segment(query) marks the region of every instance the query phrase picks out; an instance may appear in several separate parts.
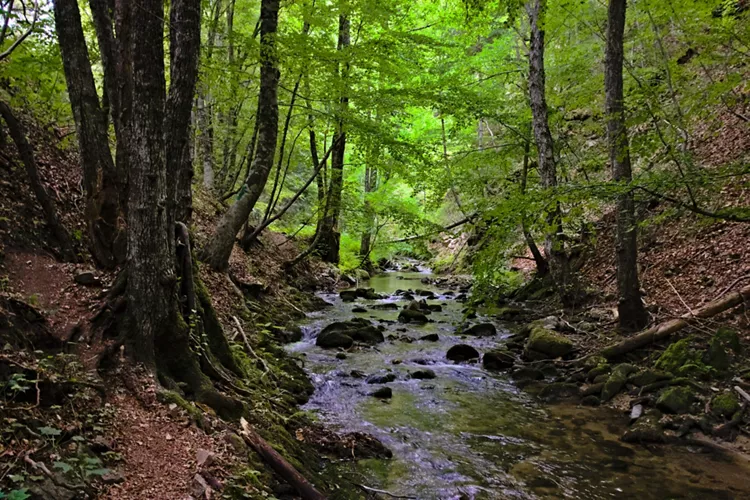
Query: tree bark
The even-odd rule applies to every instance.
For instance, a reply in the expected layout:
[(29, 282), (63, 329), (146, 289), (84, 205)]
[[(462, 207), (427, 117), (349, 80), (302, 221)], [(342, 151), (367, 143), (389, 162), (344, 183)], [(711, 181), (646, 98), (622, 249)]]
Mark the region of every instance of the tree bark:
[[(632, 173), (628, 139), (625, 117), (623, 83), (623, 57), (624, 31), (626, 16), (626, 0), (610, 0), (609, 5), (605, 64), (605, 82), (607, 127), (610, 159), (613, 181), (617, 183), (631, 183)], [(617, 224), (616, 241), (618, 302), (619, 324), (621, 329), (629, 331), (638, 330), (648, 325), (649, 317), (641, 298), (637, 264), (637, 237), (634, 201), (632, 190), (618, 195), (616, 205)]]
[(137, 360), (156, 372), (155, 342), (158, 336), (175, 330), (176, 295), (173, 251), (174, 226), (168, 219), (164, 121), (164, 112), (166, 100), (163, 43), (164, 21), (163, 2), (159, 0), (142, 0), (139, 4), (140, 14), (133, 35), (133, 108), (127, 143), (130, 167), (130, 180), (128, 220), (128, 274), (127, 293), (128, 311), (133, 329), (129, 344)]
[(110, 268), (122, 262), (125, 256), (125, 240), (120, 199), (121, 192), (118, 188), (120, 181), (110, 151), (105, 116), (100, 106), (89, 59), (78, 6), (76, 0), (55, 0), (54, 5), (55, 23), (73, 116), (75, 121), (83, 172), (83, 183), (86, 194), (86, 219), (91, 253), (98, 265)]
[[(192, 164), (190, 156), (190, 126), (192, 106), (195, 94), (198, 74), (198, 62), (200, 46), (200, 29), (201, 25), (200, 0), (172, 0), (170, 10), (170, 82), (169, 93), (166, 104), (164, 130), (165, 135), (167, 188), (167, 221), (178, 220), (187, 224), (186, 219), (177, 219), (177, 213), (182, 217), (189, 217), (191, 204), (190, 189), (185, 190), (186, 179), (192, 179)], [(178, 192), (178, 186), (183, 187)]]
[(33, 149), (28, 142), (21, 125), (12, 112), (11, 108), (4, 102), (0, 101), (0, 114), (6, 123), (10, 134), (18, 150), (25, 167), (31, 187), (41, 207), (47, 222), (60, 245), (62, 257), (67, 261), (76, 261), (77, 259), (73, 244), (69, 234), (59, 219), (57, 213), (56, 205), (53, 198), (49, 194), (42, 183), (34, 156)]
[[(201, 82), (199, 90), (197, 110), (198, 144), (198, 157), (202, 166), (204, 187), (211, 192), (215, 186), (214, 160), (213, 153), (214, 139), (212, 98), (207, 88), (207, 82)], [(212, 19), (207, 37), (206, 52), (206, 61), (211, 62), (221, 13), (222, 0), (216, 0), (213, 6)]]
[[(321, 225), (317, 251), (323, 260), (330, 263), (338, 264), (340, 259), (339, 251), (340, 245), (340, 236), (339, 223), (343, 185), (343, 174), (346, 145), (345, 115), (348, 107), (348, 97), (345, 89), (339, 99), (339, 105), (334, 143), (335, 148), (331, 156), (331, 166), (330, 181), (326, 203), (327, 208)], [(346, 14), (340, 14), (339, 19), (339, 31), (337, 48), (340, 53), (344, 52), (350, 45), (350, 20)], [(340, 68), (339, 73), (341, 84), (345, 86), (349, 71), (349, 62), (344, 62)]]
[(372, 264), (369, 258), (371, 252), (372, 236), (372, 232), (375, 225), (375, 214), (373, 210), (371, 202), (369, 200), (368, 195), (377, 189), (377, 182), (378, 172), (376, 166), (367, 165), (365, 170), (364, 187), (364, 210), (367, 225), (361, 236), (360, 248), (359, 255), (363, 258), (366, 269), (372, 268)]
[[(524, 238), (531, 252), (535, 262), (537, 270), (536, 275), (541, 278), (549, 275), (549, 264), (540, 251), (528, 227), (526, 210), (521, 215), (521, 225)], [(520, 187), (522, 195), (525, 195), (528, 175), (529, 160), (530, 142), (527, 140), (525, 145)]]
[[(544, 28), (546, 9), (546, 0), (531, 0), (528, 6), (531, 28), (531, 34), (529, 56), (529, 95), (532, 114), (532, 125), (538, 152), (538, 167), (543, 189), (553, 190), (557, 186), (556, 163), (554, 152), (554, 145), (549, 125), (545, 86), (545, 71), (544, 67), (545, 35)], [(547, 222), (550, 228), (545, 239), (545, 248), (551, 273), (564, 305), (572, 305), (575, 299), (569, 264), (562, 239), (562, 216), (559, 202), (555, 202), (554, 207), (546, 214)]]
[(278, 133), (278, 86), (280, 75), (277, 65), (277, 58), (275, 46), (275, 36), (278, 22), (279, 0), (263, 0), (261, 4), (261, 62), (260, 91), (257, 116), (258, 124), (258, 134), (257, 149), (248, 175), (236, 201), (221, 219), (212, 239), (203, 254), (204, 260), (215, 270), (223, 271), (228, 268), (229, 260), (237, 234), (243, 227), (265, 187), (274, 160)]

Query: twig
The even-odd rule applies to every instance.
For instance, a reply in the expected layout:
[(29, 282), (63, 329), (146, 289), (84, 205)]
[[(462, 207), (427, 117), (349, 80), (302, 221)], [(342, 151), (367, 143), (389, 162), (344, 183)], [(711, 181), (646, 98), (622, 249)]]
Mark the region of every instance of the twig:
[(748, 402), (750, 403), (750, 394), (749, 394), (741, 388), (738, 386), (734, 386), (734, 388), (740, 395), (743, 398)]
[(378, 489), (374, 488), (361, 484), (357, 484), (355, 485), (366, 491), (381, 494), (388, 496), (392, 498), (409, 499), (416, 499), (416, 496), (405, 496), (394, 494), (385, 490)]
[(266, 374), (270, 374), (272, 378), (276, 379), (272, 372), (270, 372), (269, 368), (265, 361), (260, 357), (255, 352), (251, 346), (244, 330), (242, 327), (240, 322), (236, 316), (231, 316), (237, 326), (238, 330), (242, 337), (245, 345), (250, 354), (256, 359), (263, 365), (264, 373), (261, 377), (261, 381)]
[(676, 295), (688, 311), (690, 315), (694, 315), (693, 311), (683, 299), (679, 293), (668, 278), (665, 278), (665, 279)]
[(741, 281), (746, 280), (744, 279), (750, 278), (750, 274), (748, 274), (738, 278), (728, 286), (719, 294), (717, 298), (720, 298), (730, 291), (733, 287)]

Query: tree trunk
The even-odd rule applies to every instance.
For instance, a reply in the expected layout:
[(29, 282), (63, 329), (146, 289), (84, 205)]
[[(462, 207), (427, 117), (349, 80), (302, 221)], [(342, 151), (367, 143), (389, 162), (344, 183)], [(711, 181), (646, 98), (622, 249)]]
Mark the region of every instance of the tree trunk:
[(25, 167), (31, 187), (41, 207), (47, 222), (60, 245), (62, 257), (67, 261), (76, 261), (76, 254), (69, 234), (57, 216), (57, 211), (54, 199), (50, 196), (42, 183), (34, 156), (33, 149), (27, 140), (21, 125), (15, 117), (10, 108), (5, 102), (0, 101), (0, 114), (6, 123), (10, 134), (18, 150)]
[[(535, 262), (537, 270), (536, 275), (540, 278), (549, 275), (549, 267), (547, 261), (540, 251), (528, 227), (526, 211), (521, 214), (521, 222), (524, 238), (531, 252)], [(520, 190), (524, 196), (526, 191), (528, 172), (530, 146), (530, 142), (526, 141), (524, 152)]]
[(130, 175), (128, 222), (128, 272), (127, 293), (128, 311), (134, 331), (129, 343), (136, 359), (156, 372), (155, 342), (158, 335), (175, 330), (176, 296), (173, 249), (174, 229), (167, 212), (167, 188), (164, 128), (163, 122), (166, 97), (165, 87), (163, 34), (164, 28), (163, 3), (159, 0), (141, 0), (139, 7), (141, 11), (133, 36), (133, 108), (127, 143), (129, 153)]
[[(344, 116), (348, 107), (348, 97), (345, 90), (339, 100), (339, 106), (334, 143), (334, 149), (331, 156), (331, 165), (330, 182), (326, 202), (327, 208), (320, 229), (320, 235), (317, 251), (323, 260), (330, 263), (338, 264), (340, 259), (339, 251), (340, 247), (340, 236), (339, 223), (343, 185), (343, 173), (346, 143), (345, 121)], [(346, 14), (340, 14), (339, 19), (339, 32), (337, 49), (340, 53), (345, 51), (350, 45), (350, 20)], [(344, 86), (349, 72), (349, 63), (345, 61), (340, 69), (340, 79)]]
[[(202, 166), (204, 187), (210, 191), (214, 189), (215, 184), (213, 148), (214, 144), (213, 109), (210, 92), (207, 88), (207, 82), (201, 82), (198, 93), (197, 114), (197, 122), (198, 132), (196, 137), (198, 142), (198, 151), (197, 155)], [(207, 36), (206, 51), (206, 61), (211, 62), (221, 12), (222, 0), (216, 0), (212, 9), (212, 19)]]
[[(544, 38), (545, 34), (543, 27), (545, 22), (546, 0), (531, 0), (528, 9), (530, 18), (531, 30), (529, 57), (529, 95), (532, 114), (532, 125), (538, 152), (538, 165), (542, 187), (551, 191), (557, 186), (556, 165), (553, 140), (549, 126), (545, 86), (544, 52), (545, 48)], [(574, 287), (571, 278), (569, 262), (562, 238), (562, 217), (560, 205), (557, 201), (554, 206), (546, 215), (550, 229), (545, 240), (545, 246), (551, 273), (564, 305), (572, 305), (575, 299)]]
[(236, 237), (247, 220), (264, 188), (273, 165), (278, 134), (278, 86), (280, 75), (277, 65), (277, 58), (274, 41), (278, 22), (279, 0), (263, 0), (261, 4), (261, 14), (260, 18), (261, 28), (261, 63), (260, 90), (257, 115), (258, 125), (258, 134), (257, 149), (248, 175), (236, 201), (221, 219), (212, 239), (204, 252), (204, 260), (215, 270), (226, 270)]
[[(617, 183), (630, 183), (632, 179), (631, 165), (624, 107), (623, 82), (623, 42), (626, 13), (626, 0), (610, 0), (609, 6), (605, 67), (606, 112), (609, 149), (613, 181)], [(617, 230), (616, 239), (618, 302), (619, 323), (621, 328), (628, 331), (639, 330), (648, 324), (649, 317), (641, 299), (637, 265), (637, 233), (633, 194), (630, 191), (617, 196)]]
[(365, 267), (369, 270), (372, 266), (369, 256), (371, 252), (371, 248), (373, 235), (372, 232), (375, 225), (375, 214), (369, 200), (368, 195), (377, 189), (377, 177), (378, 175), (377, 166), (366, 166), (364, 182), (364, 209), (367, 225), (361, 237), (360, 251), (359, 254), (364, 260)]
[(110, 268), (123, 261), (125, 254), (125, 241), (120, 200), (121, 193), (118, 189), (118, 175), (110, 152), (105, 117), (100, 105), (91, 68), (78, 5), (75, 0), (56, 0), (54, 4), (55, 24), (62, 57), (70, 102), (75, 122), (83, 171), (83, 183), (86, 194), (86, 219), (92, 256), (99, 265)]
[(189, 221), (175, 218), (177, 213), (182, 217), (189, 217), (191, 204), (190, 189), (185, 190), (186, 179), (192, 179), (192, 164), (190, 156), (190, 125), (192, 106), (195, 94), (198, 71), (198, 62), (200, 46), (200, 31), (201, 23), (200, 0), (172, 0), (170, 10), (170, 87), (166, 104), (164, 129), (166, 158), (167, 186), (167, 220), (171, 222), (177, 220), (187, 223)]

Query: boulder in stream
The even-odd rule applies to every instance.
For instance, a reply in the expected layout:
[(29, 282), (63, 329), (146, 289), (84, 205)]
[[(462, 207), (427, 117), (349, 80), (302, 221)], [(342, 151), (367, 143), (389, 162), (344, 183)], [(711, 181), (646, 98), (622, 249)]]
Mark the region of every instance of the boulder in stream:
[(398, 321), (402, 323), (416, 323), (423, 324), (428, 322), (428, 319), (424, 313), (420, 311), (416, 311), (411, 309), (405, 309), (399, 312)]
[(418, 340), (426, 341), (435, 342), (439, 341), (439, 337), (437, 333), (433, 333), (431, 334), (425, 335), (419, 338), (421, 339)]
[(376, 310), (398, 310), (399, 306), (395, 303), (391, 302), (386, 302), (388, 303), (382, 303), (376, 304), (371, 306), (371, 309)]
[(449, 360), (456, 362), (463, 362), (479, 358), (480, 354), (475, 348), (469, 345), (465, 344), (458, 344), (453, 346), (447, 351), (446, 356)]
[(342, 290), (339, 294), (340, 298), (345, 302), (351, 302), (355, 301), (358, 297), (358, 296), (355, 290)]
[(510, 369), (514, 366), (515, 360), (515, 356), (510, 351), (502, 349), (498, 349), (485, 353), (482, 359), (482, 363), (485, 369), (492, 370), (497, 370), (497, 371)]
[(532, 329), (526, 344), (525, 353), (526, 358), (534, 360), (543, 359), (555, 358), (563, 356), (573, 351), (574, 345), (572, 341), (559, 333), (541, 326), (535, 326)]
[(392, 382), (397, 378), (396, 374), (392, 373), (385, 374), (375, 374), (367, 377), (366, 382), (368, 384), (384, 384)]
[(496, 327), (490, 323), (480, 323), (467, 328), (461, 328), (460, 334), (481, 337), (495, 336), (497, 333)]
[(389, 387), (382, 387), (371, 393), (369, 395), (379, 399), (391, 399), (392, 397), (392, 389)]
[(428, 379), (432, 379), (436, 378), (436, 374), (433, 370), (427, 369), (418, 370), (411, 373), (411, 379), (418, 379), (423, 380)]
[(357, 306), (352, 309), (353, 314), (354, 313), (364, 313), (368, 312), (366, 308), (359, 306)]
[(352, 346), (354, 341), (350, 336), (338, 331), (330, 331), (326, 332), (321, 332), (316, 339), (316, 345), (323, 348), (348, 348)]

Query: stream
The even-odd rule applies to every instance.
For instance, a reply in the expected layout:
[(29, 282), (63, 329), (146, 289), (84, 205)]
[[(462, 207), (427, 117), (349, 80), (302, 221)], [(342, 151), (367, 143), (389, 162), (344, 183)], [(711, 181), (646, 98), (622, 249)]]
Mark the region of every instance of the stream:
[[(399, 495), (422, 499), (562, 498), (585, 499), (636, 498), (640, 500), (674, 498), (697, 499), (750, 498), (750, 463), (685, 446), (640, 446), (623, 443), (618, 439), (628, 424), (628, 416), (609, 410), (562, 404), (546, 405), (518, 388), (506, 374), (486, 371), (478, 364), (454, 364), (444, 357), (450, 345), (468, 343), (483, 353), (500, 344), (510, 333), (497, 322), (498, 336), (486, 338), (460, 337), (453, 333), (462, 318), (463, 305), (445, 290), (419, 282), (430, 274), (426, 271), (420, 273), (388, 272), (361, 284), (389, 297), (381, 300), (361, 300), (345, 304), (335, 293), (321, 296), (335, 306), (312, 314), (301, 324), (305, 337), (287, 349), (303, 356), (316, 390), (304, 409), (316, 413), (320, 421), (343, 432), (360, 431), (374, 435), (393, 451), (393, 459), (370, 459), (339, 465), (358, 482)], [(385, 327), (383, 334), (412, 337), (414, 342), (397, 340), (351, 350), (345, 359), (336, 359), (337, 349), (325, 350), (315, 346), (315, 337), (326, 324), (361, 316)], [(397, 302), (400, 308), (408, 302), (393, 293), (398, 289), (418, 289), (431, 290), (440, 297), (428, 303), (443, 305), (443, 312), (432, 312), (428, 325), (403, 325), (395, 321), (399, 311), (371, 310), (376, 303)], [(367, 394), (380, 387), (350, 375), (354, 369), (367, 375), (392, 372), (398, 379), (387, 384), (394, 392), (391, 400), (379, 400)], [(408, 374), (428, 367), (438, 376), (430, 380), (411, 379)], [(417, 340), (430, 332), (439, 334), (438, 342)], [(352, 313), (355, 306), (367, 307), (367, 313)], [(474, 323), (492, 321), (479, 315)]]

